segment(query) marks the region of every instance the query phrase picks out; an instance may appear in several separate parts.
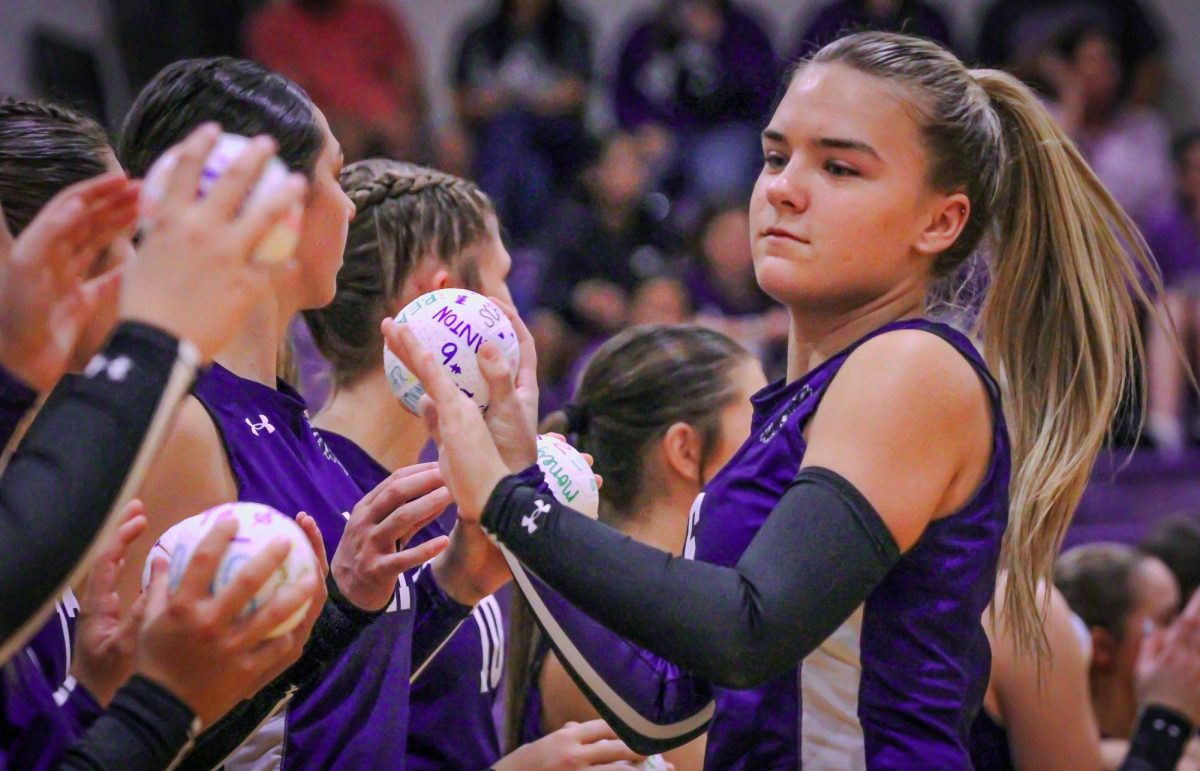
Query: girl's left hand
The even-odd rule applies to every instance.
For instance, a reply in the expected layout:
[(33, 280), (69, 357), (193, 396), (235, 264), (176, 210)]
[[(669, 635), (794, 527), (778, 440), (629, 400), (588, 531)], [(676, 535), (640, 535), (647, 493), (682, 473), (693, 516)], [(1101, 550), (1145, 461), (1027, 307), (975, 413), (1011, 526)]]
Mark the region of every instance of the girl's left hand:
[[(478, 524), (487, 501), (497, 484), (513, 470), (505, 461), (489, 428), (475, 403), (458, 389), (445, 371), (421, 345), (407, 328), (385, 319), (382, 324), (382, 330), (389, 347), (421, 382), (427, 393), (420, 402), (422, 415), (439, 451), (439, 463), (444, 481), (458, 507), (459, 518), (468, 524)], [(534, 438), (528, 456), (530, 465), (536, 457), (536, 442)], [(518, 434), (522, 420), (506, 425)], [(501, 399), (512, 396), (512, 388), (509, 394), (500, 394)], [(508, 368), (501, 362), (494, 362), (499, 367)], [(492, 391), (493, 400), (499, 395)]]
[(124, 566), (124, 556), (129, 545), (141, 534), (147, 523), (142, 502), (133, 499), (124, 509), (124, 521), (117, 530), (113, 541), (99, 557), (87, 577), (79, 598), (80, 609), (72, 667), (72, 674), (103, 707), (109, 703), (118, 689), (132, 673), (138, 635), (146, 603), (145, 593), (136, 600), (128, 612), (122, 613), (120, 599), (116, 590), (119, 574)]

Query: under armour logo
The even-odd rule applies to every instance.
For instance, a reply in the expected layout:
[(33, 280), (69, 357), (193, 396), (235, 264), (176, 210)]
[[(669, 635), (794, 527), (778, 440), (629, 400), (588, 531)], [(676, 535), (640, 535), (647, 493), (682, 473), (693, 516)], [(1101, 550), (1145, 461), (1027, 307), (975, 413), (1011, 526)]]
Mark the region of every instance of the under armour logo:
[(275, 432), (275, 428), (269, 423), (268, 417), (260, 413), (259, 416), (261, 422), (257, 423), (252, 422), (249, 418), (244, 419), (246, 423), (255, 436), (258, 436), (260, 430), (265, 430), (268, 434), (272, 434)]
[(110, 381), (122, 383), (133, 366), (132, 360), (123, 355), (111, 360), (102, 354), (96, 354), (89, 362), (84, 371), (85, 377), (92, 378), (103, 372)]
[(528, 533), (532, 534), (537, 530), (537, 526), (536, 522), (539, 516), (550, 511), (550, 506), (540, 499), (535, 501), (535, 510), (529, 515), (522, 518), (521, 525), (526, 528)]

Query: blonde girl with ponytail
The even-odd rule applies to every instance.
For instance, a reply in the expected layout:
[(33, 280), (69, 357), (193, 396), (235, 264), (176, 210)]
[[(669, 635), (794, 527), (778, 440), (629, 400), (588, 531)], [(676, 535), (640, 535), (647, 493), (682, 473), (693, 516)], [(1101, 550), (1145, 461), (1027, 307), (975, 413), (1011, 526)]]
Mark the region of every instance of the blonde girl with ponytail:
[[(533, 440), (525, 421), (484, 421), (405, 331), (385, 324), (390, 343), (416, 368), (431, 394), (445, 475), (463, 520), (479, 523), (504, 549), (519, 586), (565, 665), (626, 742), (641, 752), (659, 751), (708, 729), (707, 768), (966, 768), (968, 729), (987, 687), (990, 655), (981, 621), (1002, 565), (1008, 574), (1003, 613), (1021, 650), (1037, 655), (1045, 646), (1037, 598), (1141, 353), (1135, 309), (1146, 302), (1138, 269), (1154, 270), (1138, 232), (1030, 90), (1001, 71), (972, 70), (934, 42), (871, 31), (847, 36), (822, 48), (788, 74), (785, 93), (763, 131), (763, 168), (749, 206), (757, 281), (791, 313), (788, 375), (755, 396), (753, 434), (695, 502), (684, 559), (641, 546), (548, 499), (535, 488)], [(972, 326), (960, 330), (930, 317), (946, 292), (958, 299), (978, 297)], [(613, 630), (608, 639), (578, 635), (582, 615)]]

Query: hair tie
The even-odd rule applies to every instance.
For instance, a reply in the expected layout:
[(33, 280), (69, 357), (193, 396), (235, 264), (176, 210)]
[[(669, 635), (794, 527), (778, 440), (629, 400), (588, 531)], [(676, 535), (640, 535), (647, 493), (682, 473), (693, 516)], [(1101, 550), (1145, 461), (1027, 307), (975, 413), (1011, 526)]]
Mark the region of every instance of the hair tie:
[(562, 408), (567, 420), (566, 431), (567, 434), (581, 435), (587, 431), (590, 423), (590, 411), (586, 405), (571, 403), (566, 403)]

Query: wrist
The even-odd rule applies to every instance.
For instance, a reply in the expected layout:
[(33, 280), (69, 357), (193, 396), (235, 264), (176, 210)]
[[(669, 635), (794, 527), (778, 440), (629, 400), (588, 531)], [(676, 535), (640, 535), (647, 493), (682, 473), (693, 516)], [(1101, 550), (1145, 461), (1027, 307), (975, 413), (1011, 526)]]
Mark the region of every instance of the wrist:
[(80, 686), (82, 686), (101, 707), (106, 707), (110, 704), (116, 693), (121, 683), (110, 683), (107, 678), (93, 674), (81, 657), (77, 657), (71, 667), (71, 674)]
[(471, 577), (452, 540), (451, 546), (433, 559), (430, 564), (431, 575), (444, 594), (455, 602), (468, 607), (474, 607), (491, 592), (484, 591)]
[(370, 585), (359, 577), (352, 566), (345, 566), (336, 557), (330, 569), (331, 583), (336, 588), (338, 596), (362, 613), (375, 614), (383, 611), (390, 602), (395, 588), (395, 581), (390, 582), (385, 590)]

